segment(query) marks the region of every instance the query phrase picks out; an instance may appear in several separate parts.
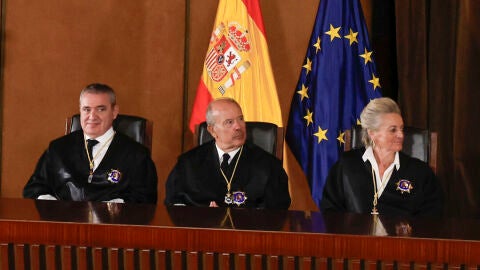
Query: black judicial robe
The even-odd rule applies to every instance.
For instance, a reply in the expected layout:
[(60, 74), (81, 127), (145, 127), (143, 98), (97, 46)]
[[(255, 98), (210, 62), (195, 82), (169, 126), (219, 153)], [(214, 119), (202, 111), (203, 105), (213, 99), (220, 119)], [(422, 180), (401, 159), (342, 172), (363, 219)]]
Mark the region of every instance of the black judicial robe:
[(23, 197), (28, 198), (36, 198), (40, 195), (49, 194), (60, 200), (85, 201), (106, 201), (117, 198), (121, 198), (126, 202), (149, 203), (157, 203), (157, 173), (149, 152), (147, 148), (121, 133), (116, 133), (103, 159), (94, 173), (91, 183), (88, 182), (89, 170), (89, 162), (85, 148), (83, 132), (80, 130), (64, 136), (51, 142), (48, 148), (41, 157), (33, 174), (23, 190)]
[[(221, 174), (218, 155), (214, 141), (197, 147), (181, 155), (176, 165), (168, 177), (166, 184), (166, 194), (165, 205), (181, 204), (199, 206), (209, 206), (210, 202), (214, 201), (220, 206), (227, 206), (224, 202), (227, 191), (226, 182)], [(281, 161), (257, 146), (247, 142), (244, 146), (231, 186), (231, 192), (240, 191), (246, 192), (247, 201), (239, 207), (258, 208), (265, 208), (288, 209), (291, 201), (288, 188), (288, 177), (283, 169)], [(240, 153), (239, 151), (231, 162), (231, 167), (234, 165)]]
[[(441, 186), (431, 168), (424, 162), (400, 152), (399, 151), (400, 166), (399, 170), (394, 169), (389, 181), (378, 201), (377, 209), (380, 214), (402, 216), (441, 216), (443, 207)], [(370, 162), (364, 162), (362, 158), (365, 148), (344, 152), (340, 159), (331, 169), (327, 178), (320, 207), (322, 211), (352, 212), (355, 213), (370, 213), (372, 209), (374, 192)], [(398, 184), (400, 180), (407, 180), (412, 184), (413, 188), (408, 192), (398, 189)]]

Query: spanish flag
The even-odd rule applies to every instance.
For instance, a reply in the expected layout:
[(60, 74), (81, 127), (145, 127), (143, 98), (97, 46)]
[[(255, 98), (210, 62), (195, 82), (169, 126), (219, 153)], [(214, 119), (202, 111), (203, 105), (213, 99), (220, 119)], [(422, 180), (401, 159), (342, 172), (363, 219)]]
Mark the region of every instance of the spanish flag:
[(216, 18), (205, 60), (201, 79), (197, 91), (192, 111), (189, 127), (193, 132), (196, 125), (204, 121), (207, 105), (211, 100), (221, 97), (232, 97), (241, 105), (246, 121), (259, 121), (275, 123), (279, 127), (283, 125), (276, 87), (272, 71), (265, 34), (265, 30), (258, 0), (220, 0), (217, 11)]

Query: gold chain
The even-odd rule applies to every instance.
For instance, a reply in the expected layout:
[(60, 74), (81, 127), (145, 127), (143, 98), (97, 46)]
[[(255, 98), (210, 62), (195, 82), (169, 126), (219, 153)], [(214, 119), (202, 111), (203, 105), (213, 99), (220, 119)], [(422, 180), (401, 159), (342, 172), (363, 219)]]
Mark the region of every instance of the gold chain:
[[(115, 131), (112, 136), (107, 140), (97, 152), (96, 155), (91, 158), (88, 150), (87, 141), (88, 140), (84, 139), (84, 144), (87, 155), (89, 162), (89, 170), (90, 168), (88, 182), (90, 183), (92, 178), (94, 165), (94, 161), (102, 151), (105, 147), (107, 145), (112, 141), (115, 134)], [(93, 154), (93, 146), (92, 148), (92, 156)]]
[(234, 226), (232, 215), (231, 217), (230, 207), (226, 208), (226, 213), (223, 219), (220, 224), (221, 229), (222, 228), (225, 228), (227, 224), (226, 224), (228, 220), (230, 224), (232, 229), (235, 229), (235, 224)]
[[(376, 183), (376, 179), (374, 169), (373, 170), (373, 166), (371, 163), (372, 178), (374, 189), (374, 193), (373, 206), (371, 214), (379, 214), (379, 213), (376, 207), (378, 203), (378, 193)], [(384, 182), (382, 178), (382, 185), (381, 187), (383, 188), (389, 180), (393, 172), (394, 168), (392, 168), (387, 175), (384, 176), (385, 181)]]
[(373, 168), (373, 164), (371, 164), (372, 179), (373, 183), (374, 191), (373, 202), (373, 206), (371, 214), (378, 215), (376, 214), (380, 214), (379, 213), (376, 207), (378, 202), (377, 203), (378, 197), (378, 193), (376, 185), (376, 180), (375, 173)]
[(229, 194), (231, 189), (231, 183), (235, 174), (238, 163), (240, 159), (241, 155), (243, 151), (243, 145), (240, 149), (240, 152), (235, 164), (234, 168), (231, 175), (230, 179), (227, 178), (221, 167), (220, 166), (220, 170), (227, 184), (227, 194)]

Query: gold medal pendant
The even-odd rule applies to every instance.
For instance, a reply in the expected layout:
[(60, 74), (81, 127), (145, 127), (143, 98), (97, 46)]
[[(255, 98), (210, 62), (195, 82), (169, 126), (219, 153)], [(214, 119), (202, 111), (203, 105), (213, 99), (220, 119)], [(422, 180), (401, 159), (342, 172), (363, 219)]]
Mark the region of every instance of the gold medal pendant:
[(232, 195), (229, 193), (227, 193), (225, 197), (225, 198), (224, 202), (228, 205), (232, 204), (233, 202)]
[(243, 191), (237, 191), (233, 192), (233, 203), (239, 206), (245, 203), (247, 199), (247, 197)]
[(88, 179), (88, 183), (91, 183), (92, 182), (93, 174), (93, 163), (90, 163), (90, 169)]
[(93, 175), (91, 174), (89, 174), (88, 179), (88, 183), (91, 183), (92, 181)]
[(238, 206), (244, 204), (247, 199), (245, 192), (239, 191), (235, 191), (232, 195), (231, 190), (231, 184), (235, 174), (239, 160), (243, 151), (243, 145), (240, 149), (240, 152), (238, 157), (235, 163), (235, 166), (232, 173), (230, 177), (230, 179), (229, 180), (220, 166), (220, 171), (222, 175), (225, 180), (227, 189), (227, 192), (224, 200), (225, 204), (229, 205), (234, 204)]
[(413, 183), (412, 185), (411, 181), (404, 179), (400, 179), (396, 184), (397, 188), (395, 189), (398, 190), (401, 192), (402, 195), (404, 192), (409, 193), (413, 188)]

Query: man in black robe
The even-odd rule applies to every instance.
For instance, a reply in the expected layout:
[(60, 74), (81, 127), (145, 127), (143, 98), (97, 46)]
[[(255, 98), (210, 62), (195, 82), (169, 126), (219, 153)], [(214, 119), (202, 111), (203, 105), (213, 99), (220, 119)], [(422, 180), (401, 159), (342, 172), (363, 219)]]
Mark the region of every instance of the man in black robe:
[(208, 130), (214, 139), (214, 141), (199, 146), (181, 155), (176, 165), (167, 179), (165, 205), (184, 205), (222, 207), (230, 206), (237, 207), (288, 209), (291, 201), (288, 188), (288, 177), (283, 169), (281, 161), (259, 147), (246, 141), (246, 129), (242, 111), (239, 105), (235, 100), (228, 98), (223, 98), (212, 101), (208, 106), (206, 117)]
[(52, 141), (40, 159), (33, 174), (23, 190), (24, 198), (81, 201), (96, 201), (156, 203), (157, 199), (157, 177), (156, 170), (148, 149), (139, 143), (120, 133), (114, 131), (112, 124), (118, 113), (118, 107), (113, 89), (103, 84), (91, 84), (82, 90), (80, 97), (80, 119), (82, 130), (76, 131)]

